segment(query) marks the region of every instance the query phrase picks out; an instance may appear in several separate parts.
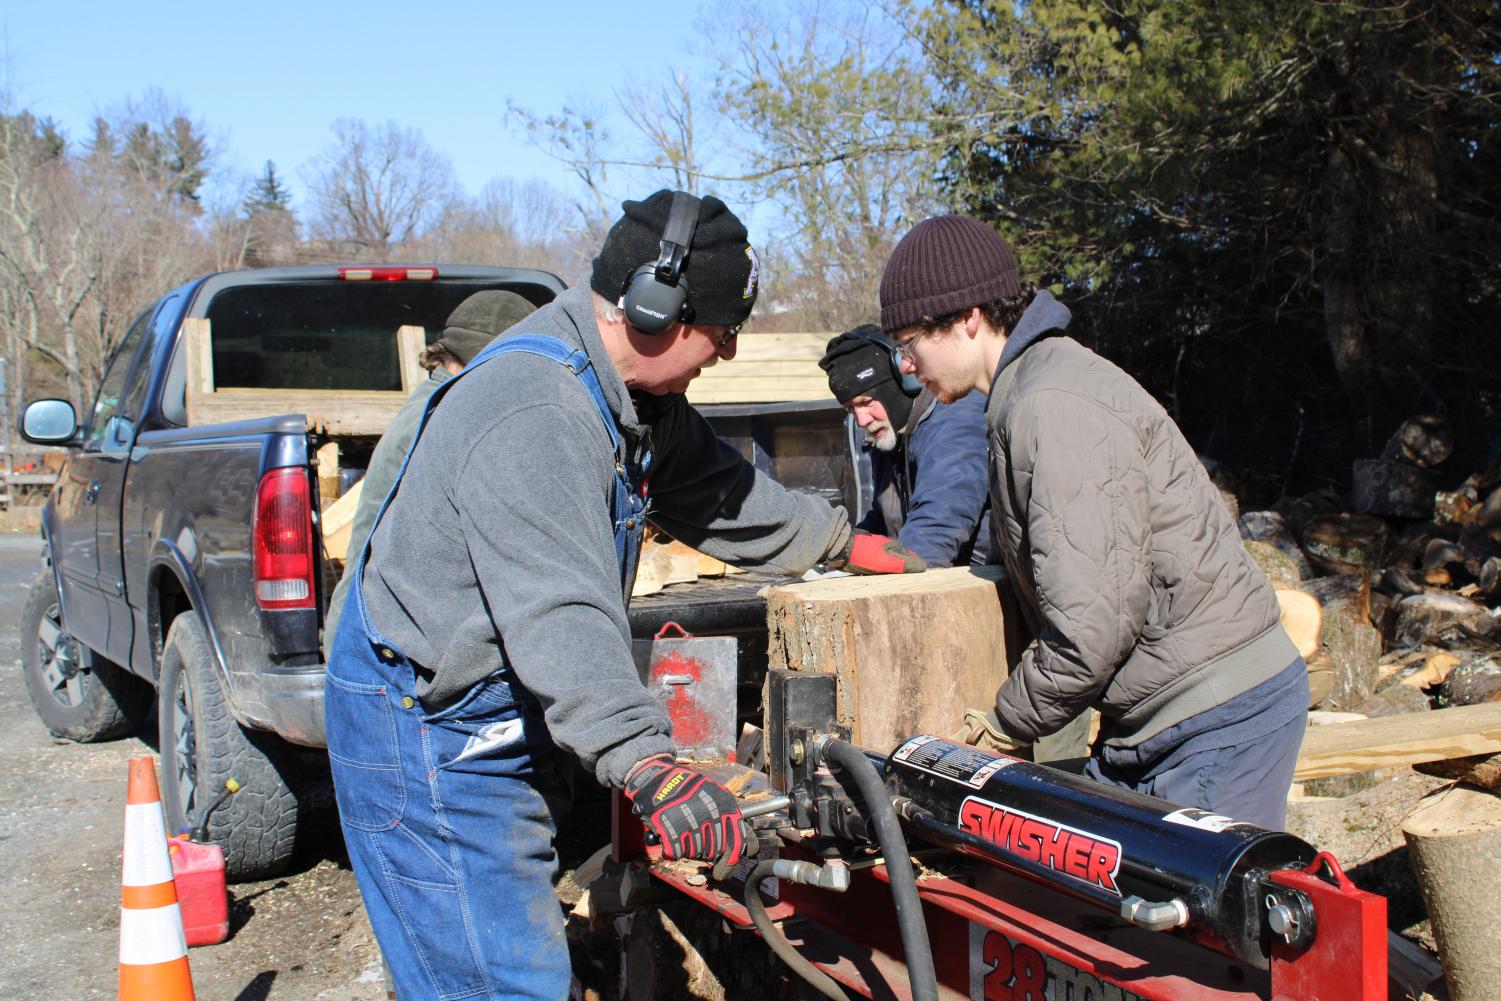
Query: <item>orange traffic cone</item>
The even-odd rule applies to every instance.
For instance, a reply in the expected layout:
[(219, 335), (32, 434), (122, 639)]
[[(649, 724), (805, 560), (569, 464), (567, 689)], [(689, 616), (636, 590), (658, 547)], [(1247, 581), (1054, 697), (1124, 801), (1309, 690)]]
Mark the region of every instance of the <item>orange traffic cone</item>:
[(119, 1001), (194, 1001), (183, 922), (177, 898), (153, 758), (139, 757), (130, 760), (124, 840), (121, 923), (119, 955)]

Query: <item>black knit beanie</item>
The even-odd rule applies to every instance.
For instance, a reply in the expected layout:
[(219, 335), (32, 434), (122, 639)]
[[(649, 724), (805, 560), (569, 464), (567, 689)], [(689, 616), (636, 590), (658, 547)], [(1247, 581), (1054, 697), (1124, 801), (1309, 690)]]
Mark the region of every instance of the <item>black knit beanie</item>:
[(522, 296), (512, 292), (492, 289), (475, 293), (459, 304), (450, 315), (442, 334), (432, 342), (433, 346), (441, 346), (462, 364), (466, 364), (499, 334), (535, 311), (536, 307)]
[[(750, 316), (759, 288), (759, 262), (742, 222), (715, 196), (703, 196), (698, 221), (683, 270), (691, 291), (692, 323), (731, 326), (744, 322)], [(598, 256), (594, 259), (590, 288), (611, 303), (620, 300), (631, 275), (640, 265), (656, 264), (674, 193), (664, 188), (642, 201), (624, 201), (623, 216), (610, 228)]]
[(900, 430), (909, 418), (913, 400), (902, 391), (892, 364), (889, 350), (863, 335), (881, 332), (872, 323), (831, 338), (818, 365), (828, 374), (830, 391), (842, 405), (859, 396), (867, 395), (883, 404), (894, 430)]
[(928, 318), (937, 318), (1018, 293), (1022, 287), (1013, 251), (1000, 235), (977, 219), (956, 215), (931, 217), (917, 224), (897, 243), (885, 267), (879, 288), (882, 328), (890, 334)]

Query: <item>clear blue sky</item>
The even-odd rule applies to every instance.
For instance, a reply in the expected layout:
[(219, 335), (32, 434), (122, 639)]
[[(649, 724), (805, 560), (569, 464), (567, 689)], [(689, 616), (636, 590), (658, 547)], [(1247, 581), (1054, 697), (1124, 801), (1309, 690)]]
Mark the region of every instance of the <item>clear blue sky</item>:
[(461, 184), (472, 195), (494, 176), (545, 179), (567, 193), (573, 190), (565, 169), (529, 145), (503, 121), (508, 98), (537, 112), (556, 111), (570, 97), (583, 96), (613, 111), (612, 87), (655, 79), (674, 66), (692, 74), (707, 65), (691, 27), (713, 0), (686, 0), (658, 6), (596, 0), (462, 2), (366, 0), (350, 3), (274, 0), (252, 3), (68, 0), (0, 0), (0, 83), (9, 91), (12, 106), (57, 119), (75, 142), (87, 138), (92, 117), (156, 87), (206, 126), (226, 168), (254, 175), (269, 158), (301, 196), (300, 168), (331, 139), (330, 123), (343, 116), (419, 128), (429, 144), (452, 160)]

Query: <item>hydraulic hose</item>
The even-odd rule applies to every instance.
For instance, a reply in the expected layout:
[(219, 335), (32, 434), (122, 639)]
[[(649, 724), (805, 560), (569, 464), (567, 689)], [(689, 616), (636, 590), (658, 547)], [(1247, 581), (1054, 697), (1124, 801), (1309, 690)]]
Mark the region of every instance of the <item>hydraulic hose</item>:
[(745, 904), (754, 925), (775, 955), (819, 992), (832, 1001), (849, 1001), (848, 996), (839, 985), (794, 949), (769, 917), (759, 891), (760, 883), (773, 875), (775, 860), (763, 860), (753, 868), (745, 883)]
[(820, 738), (817, 746), (823, 760), (837, 766), (853, 780), (868, 811), (887, 869), (908, 971), (912, 1001), (937, 1001), (938, 991), (932, 953), (909, 853), (896, 812), (880, 775), (864, 751), (846, 742), (832, 738)]

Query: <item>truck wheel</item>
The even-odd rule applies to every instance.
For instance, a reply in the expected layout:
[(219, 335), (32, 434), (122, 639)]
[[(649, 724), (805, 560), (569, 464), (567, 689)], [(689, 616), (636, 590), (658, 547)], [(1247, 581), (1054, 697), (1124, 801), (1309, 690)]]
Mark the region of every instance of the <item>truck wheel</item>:
[(272, 734), (243, 728), (233, 716), (220, 683), (208, 637), (197, 616), (190, 612), (175, 617), (166, 637), (162, 657), (158, 706), (163, 802), (171, 832), (195, 826), (232, 777), (241, 787), (210, 815), (208, 839), (222, 847), (229, 881), (245, 881), (268, 878), (282, 872), (292, 855), (299, 814), (296, 780), (297, 757), (290, 746)]
[(149, 684), (79, 643), (62, 626), (56, 580), (51, 570), (44, 570), (34, 579), (23, 614), (22, 629), (22, 665), (29, 696), (38, 715), (52, 734), (80, 742), (94, 742), (119, 738), (132, 732), (144, 719), (150, 707), (151, 691)]

